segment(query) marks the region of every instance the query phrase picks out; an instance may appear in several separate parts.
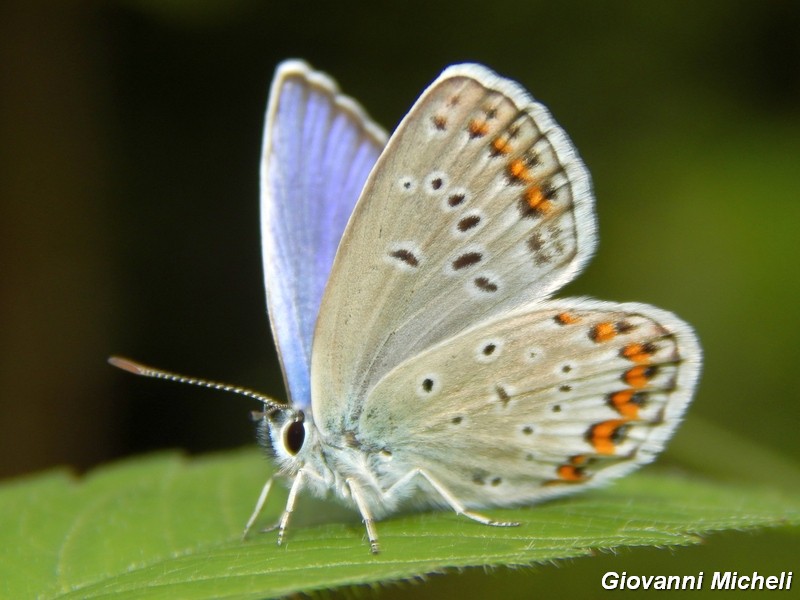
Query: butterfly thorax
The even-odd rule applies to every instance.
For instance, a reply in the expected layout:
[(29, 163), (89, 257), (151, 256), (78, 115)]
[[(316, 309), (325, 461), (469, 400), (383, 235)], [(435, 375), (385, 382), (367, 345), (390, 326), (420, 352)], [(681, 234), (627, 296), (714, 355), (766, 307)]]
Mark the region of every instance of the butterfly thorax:
[(341, 430), (332, 435), (323, 436), (313, 421), (313, 417), (300, 410), (287, 407), (274, 409), (261, 415), (261, 442), (271, 454), (282, 475), (293, 479), (302, 471), (304, 478), (304, 487), (319, 497), (331, 496), (353, 508), (356, 504), (352, 497), (351, 486), (355, 485), (361, 492), (364, 499), (378, 518), (395, 511), (407, 494), (398, 495), (394, 502), (387, 503), (383, 492), (397, 482), (399, 471), (392, 463), (393, 456), (388, 450), (372, 448), (370, 444), (362, 441), (356, 431)]

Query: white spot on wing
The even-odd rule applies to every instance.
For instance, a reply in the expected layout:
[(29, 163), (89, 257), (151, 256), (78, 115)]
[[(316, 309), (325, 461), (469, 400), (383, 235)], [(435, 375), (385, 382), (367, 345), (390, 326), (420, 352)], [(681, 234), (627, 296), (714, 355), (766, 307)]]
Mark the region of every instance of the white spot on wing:
[(524, 348), (522, 357), (524, 364), (532, 364), (538, 362), (542, 360), (544, 356), (544, 350), (538, 347), (529, 347), (525, 349)]
[(482, 211), (472, 210), (460, 216), (450, 230), (455, 237), (462, 238), (470, 236), (484, 227), (486, 219)]
[(471, 200), (471, 195), (467, 189), (460, 187), (455, 187), (450, 189), (443, 195), (441, 207), (446, 212), (462, 210)]
[(498, 359), (502, 352), (505, 341), (501, 338), (492, 338), (481, 341), (475, 349), (474, 356), (475, 360), (481, 363), (489, 363)]
[(470, 276), (465, 283), (465, 289), (470, 297), (483, 300), (497, 298), (497, 294), (502, 291), (502, 281), (494, 272), (486, 271), (481, 271), (474, 273), (470, 273)]
[(433, 196), (439, 196), (445, 194), (449, 186), (449, 178), (446, 173), (439, 171), (433, 171), (426, 176), (423, 182), (423, 188), (426, 193)]
[(452, 276), (472, 275), (482, 266), (486, 264), (490, 257), (485, 247), (477, 244), (470, 244), (461, 248), (449, 256), (445, 265), (445, 274)]
[(418, 397), (427, 399), (438, 394), (442, 387), (441, 378), (438, 373), (428, 373), (421, 376), (417, 379), (416, 393)]
[(417, 244), (412, 241), (395, 242), (389, 245), (384, 256), (384, 261), (394, 267), (407, 272), (413, 272), (424, 263), (424, 259), (422, 252)]
[(414, 177), (408, 176), (400, 176), (397, 181), (397, 187), (401, 194), (405, 195), (409, 195), (416, 191), (417, 185), (417, 181)]
[(563, 378), (571, 378), (575, 376), (575, 364), (570, 362), (566, 362), (558, 365), (556, 369), (556, 373)]

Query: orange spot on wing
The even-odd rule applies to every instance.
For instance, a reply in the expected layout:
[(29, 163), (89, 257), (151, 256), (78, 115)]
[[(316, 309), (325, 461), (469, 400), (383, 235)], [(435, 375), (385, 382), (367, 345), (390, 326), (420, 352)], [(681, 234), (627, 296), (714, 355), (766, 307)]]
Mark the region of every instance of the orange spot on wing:
[(639, 343), (633, 343), (624, 347), (621, 352), (622, 356), (634, 362), (640, 363), (644, 363), (648, 362), (650, 358), (656, 351), (656, 347), (651, 343), (647, 343), (643, 344)]
[(587, 435), (588, 440), (599, 454), (609, 455), (614, 454), (618, 439), (623, 431), (622, 428), (628, 423), (628, 419), (613, 419), (596, 424), (591, 427)]
[(621, 415), (631, 419), (637, 418), (639, 405), (632, 401), (634, 394), (634, 390), (630, 389), (613, 393), (609, 398), (610, 403)]
[(492, 141), (492, 145), (493, 153), (497, 155), (502, 154), (507, 154), (511, 152), (512, 148), (506, 139), (501, 138), (497, 137)]
[(562, 325), (568, 325), (578, 323), (580, 320), (580, 318), (570, 313), (564, 312), (556, 315), (555, 317), (555, 321)]
[(569, 458), (572, 465), (578, 466), (586, 464), (588, 460), (588, 456), (581, 454), (579, 455), (575, 455)]
[(642, 388), (646, 386), (655, 373), (655, 371), (653, 367), (645, 365), (638, 365), (625, 372), (623, 378), (625, 382), (633, 388)]
[(586, 480), (586, 476), (583, 472), (583, 469), (570, 464), (559, 466), (557, 470), (558, 477), (565, 482), (580, 482)]
[(513, 159), (508, 166), (508, 173), (511, 179), (522, 182), (529, 183), (533, 181), (533, 178), (523, 160), (519, 159)]
[(590, 332), (590, 336), (592, 340), (598, 343), (606, 342), (614, 338), (617, 333), (613, 324), (609, 322), (603, 322), (594, 326)]
[(488, 124), (484, 121), (476, 119), (472, 119), (468, 125), (468, 131), (471, 137), (483, 137), (489, 132), (489, 128)]
[(541, 213), (545, 213), (549, 211), (551, 207), (551, 203), (546, 198), (540, 187), (536, 185), (530, 185), (525, 192), (525, 199), (529, 207), (534, 211)]
[(436, 129), (441, 130), (446, 130), (447, 120), (443, 115), (435, 115), (432, 120), (434, 125)]
[(633, 343), (624, 347), (621, 352), (622, 356), (634, 362), (638, 362), (640, 363), (645, 362), (649, 359), (649, 355), (644, 350), (643, 346), (637, 343)]

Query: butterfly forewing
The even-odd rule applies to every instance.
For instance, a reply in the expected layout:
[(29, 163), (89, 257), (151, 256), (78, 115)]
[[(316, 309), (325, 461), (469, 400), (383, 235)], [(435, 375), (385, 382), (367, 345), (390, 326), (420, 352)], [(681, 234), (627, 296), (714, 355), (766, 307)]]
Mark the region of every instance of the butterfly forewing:
[(547, 302), (489, 320), (406, 361), (387, 374), (369, 394), (358, 421), (359, 442), (374, 450), (374, 471), (386, 479), (412, 468), (422, 468), (469, 506), (521, 504), (603, 483), (652, 460), (672, 433), (691, 398), (699, 368), (700, 352), (690, 327), (669, 313), (641, 304), (619, 304), (575, 299)]
[(380, 378), (403, 360), (479, 322), (532, 300), (544, 298), (575, 276), (591, 254), (595, 244), (593, 207), (588, 175), (563, 131), (555, 125), (546, 110), (515, 84), (478, 65), (463, 65), (449, 68), (425, 92), (395, 132), (369, 178), (340, 246), (322, 304), (314, 345), (312, 376), (315, 419), (323, 431), (334, 432), (353, 426), (367, 392)]
[(272, 87), (266, 121), (262, 168), (262, 237), (264, 268), (271, 323), (281, 359), (288, 390), (294, 404), (303, 407), (310, 403), (309, 379), (311, 344), (319, 305), (341, 235), (364, 183), (385, 143), (385, 134), (372, 122), (355, 102), (339, 93), (334, 82), (325, 75), (313, 71), (302, 61), (287, 61), (279, 67)]

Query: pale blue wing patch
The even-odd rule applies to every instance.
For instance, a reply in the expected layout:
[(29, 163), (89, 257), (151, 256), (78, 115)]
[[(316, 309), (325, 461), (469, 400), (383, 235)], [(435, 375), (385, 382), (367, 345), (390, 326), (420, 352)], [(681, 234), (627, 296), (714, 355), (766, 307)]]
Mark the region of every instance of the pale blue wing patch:
[(304, 62), (294, 60), (281, 63), (273, 80), (266, 119), (261, 175), (261, 219), (264, 271), (270, 319), (291, 401), (300, 408), (310, 406), (309, 372), (312, 338), (322, 296), (342, 233), (365, 181), (385, 143), (385, 133), (373, 123), (355, 101), (340, 94), (334, 81), (325, 75), (313, 70)]

